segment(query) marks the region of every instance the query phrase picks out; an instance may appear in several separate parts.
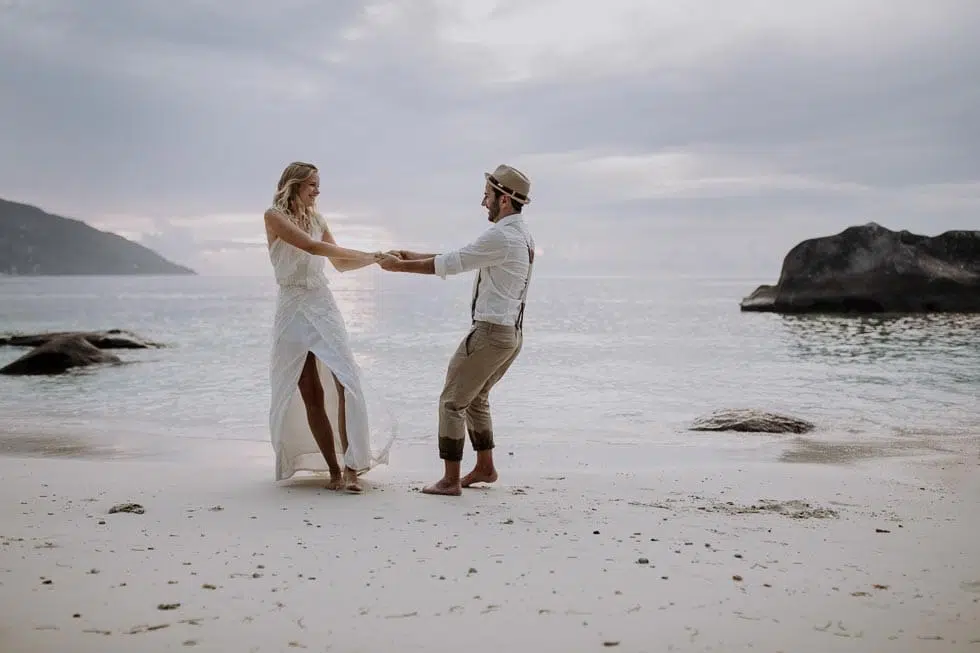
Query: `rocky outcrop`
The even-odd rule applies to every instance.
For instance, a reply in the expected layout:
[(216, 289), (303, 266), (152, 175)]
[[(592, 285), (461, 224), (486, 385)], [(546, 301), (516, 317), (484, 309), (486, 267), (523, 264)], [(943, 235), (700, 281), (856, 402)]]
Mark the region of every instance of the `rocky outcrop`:
[(785, 257), (778, 284), (760, 286), (741, 302), (741, 310), (787, 313), (861, 313), (980, 312), (980, 231), (951, 231), (932, 237), (913, 234), (907, 231), (893, 231), (874, 223), (849, 228), (835, 235), (807, 240), (796, 245)]
[(804, 420), (774, 413), (751, 409), (733, 409), (731, 410), (721, 410), (695, 420), (689, 430), (696, 431), (725, 431), (775, 433), (806, 433), (814, 428), (813, 424)]
[(81, 221), (48, 213), (34, 206), (0, 199), (0, 275), (195, 275), (193, 270), (170, 261), (142, 245), (115, 234), (98, 230)]
[(24, 347), (39, 347), (55, 339), (73, 336), (81, 337), (98, 349), (144, 349), (161, 347), (161, 344), (146, 340), (133, 333), (117, 329), (111, 329), (106, 331), (92, 332), (50, 332), (34, 334), (0, 336), (0, 345)]
[(9, 375), (50, 375), (63, 373), (70, 369), (100, 364), (121, 362), (118, 357), (95, 346), (81, 334), (70, 334), (52, 338), (15, 361), (0, 369), (0, 374)]

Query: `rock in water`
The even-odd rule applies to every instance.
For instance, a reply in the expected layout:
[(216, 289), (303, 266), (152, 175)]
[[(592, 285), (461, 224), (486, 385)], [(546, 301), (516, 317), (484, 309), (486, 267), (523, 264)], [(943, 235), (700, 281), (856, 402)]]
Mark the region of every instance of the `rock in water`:
[(807, 240), (798, 244), (786, 255), (777, 286), (762, 285), (741, 302), (741, 310), (787, 313), (863, 313), (980, 312), (980, 231), (949, 231), (932, 238), (903, 231), (895, 232), (874, 223), (849, 228), (835, 235)]
[(94, 346), (82, 334), (54, 337), (1, 369), (0, 374), (13, 375), (50, 375), (63, 373), (71, 368), (82, 367), (98, 364), (121, 362), (117, 356), (105, 352)]
[(52, 332), (32, 334), (0, 336), (0, 345), (28, 347), (37, 347), (45, 344), (56, 338), (71, 336), (81, 336), (94, 346), (100, 349), (144, 349), (161, 347), (162, 345), (144, 339), (130, 332), (117, 329), (111, 329), (106, 331), (90, 332)]
[(778, 433), (804, 433), (813, 429), (815, 425), (804, 420), (769, 412), (750, 409), (734, 409), (717, 411), (707, 416), (696, 419), (689, 430), (698, 431), (726, 431), (749, 432)]

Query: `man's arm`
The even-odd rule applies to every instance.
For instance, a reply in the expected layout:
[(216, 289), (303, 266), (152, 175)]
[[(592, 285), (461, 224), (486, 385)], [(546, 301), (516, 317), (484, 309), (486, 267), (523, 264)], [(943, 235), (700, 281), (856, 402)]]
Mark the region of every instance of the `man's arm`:
[(449, 275), (455, 275), (504, 262), (507, 257), (507, 239), (499, 230), (491, 228), (484, 232), (473, 242), (459, 250), (415, 260), (404, 260), (393, 257), (382, 262), (382, 267), (388, 270), (426, 274), (434, 274), (444, 278)]
[(421, 274), (434, 274), (444, 278), (449, 275), (459, 274), (505, 261), (507, 256), (507, 240), (499, 229), (490, 228), (482, 234), (473, 242), (458, 250), (442, 254), (432, 255), (423, 255), (412, 252), (404, 252), (421, 258), (408, 258), (395, 256), (395, 252), (389, 253), (380, 263), (385, 270)]
[(397, 257), (407, 261), (413, 261), (434, 258), (438, 254), (432, 253), (418, 253), (407, 250), (391, 250), (386, 253)]
[(432, 275), (436, 273), (434, 257), (420, 259), (408, 260), (396, 258), (392, 256), (387, 256), (380, 261), (381, 268), (390, 271)]
[(434, 274), (444, 278), (449, 275), (459, 274), (503, 262), (507, 255), (507, 240), (500, 231), (492, 228), (486, 231), (472, 243), (458, 250), (442, 254), (432, 255), (416, 255), (425, 258), (408, 259), (391, 256), (380, 262), (385, 270), (423, 274)]

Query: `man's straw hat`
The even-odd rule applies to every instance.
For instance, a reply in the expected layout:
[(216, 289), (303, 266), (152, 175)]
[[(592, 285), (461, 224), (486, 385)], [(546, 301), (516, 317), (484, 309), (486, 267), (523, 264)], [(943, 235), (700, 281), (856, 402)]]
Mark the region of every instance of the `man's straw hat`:
[(530, 182), (527, 176), (518, 170), (508, 165), (500, 165), (491, 173), (485, 173), (486, 180), (492, 187), (504, 194), (524, 204), (530, 204), (529, 192), (530, 188)]

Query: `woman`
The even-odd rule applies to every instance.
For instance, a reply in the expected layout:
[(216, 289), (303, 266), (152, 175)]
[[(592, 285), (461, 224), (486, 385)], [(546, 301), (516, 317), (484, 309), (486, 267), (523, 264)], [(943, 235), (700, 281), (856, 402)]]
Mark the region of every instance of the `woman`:
[[(384, 255), (339, 247), (314, 204), (319, 192), (319, 170), (310, 163), (293, 162), (281, 174), (273, 204), (264, 214), (270, 257), (279, 289), (271, 364), (271, 387), (270, 430), (276, 457), (276, 480), (288, 479), (300, 470), (324, 472), (324, 462), (330, 474), (329, 490), (363, 491), (357, 476), (378, 464), (387, 464), (388, 452), (394, 438), (393, 425), (383, 443), (372, 442), (367, 406), (358, 368), (349, 345), (345, 324), (323, 272), (325, 257), (341, 272), (358, 269), (380, 261)], [(338, 446), (343, 453), (343, 472), (337, 458)]]

